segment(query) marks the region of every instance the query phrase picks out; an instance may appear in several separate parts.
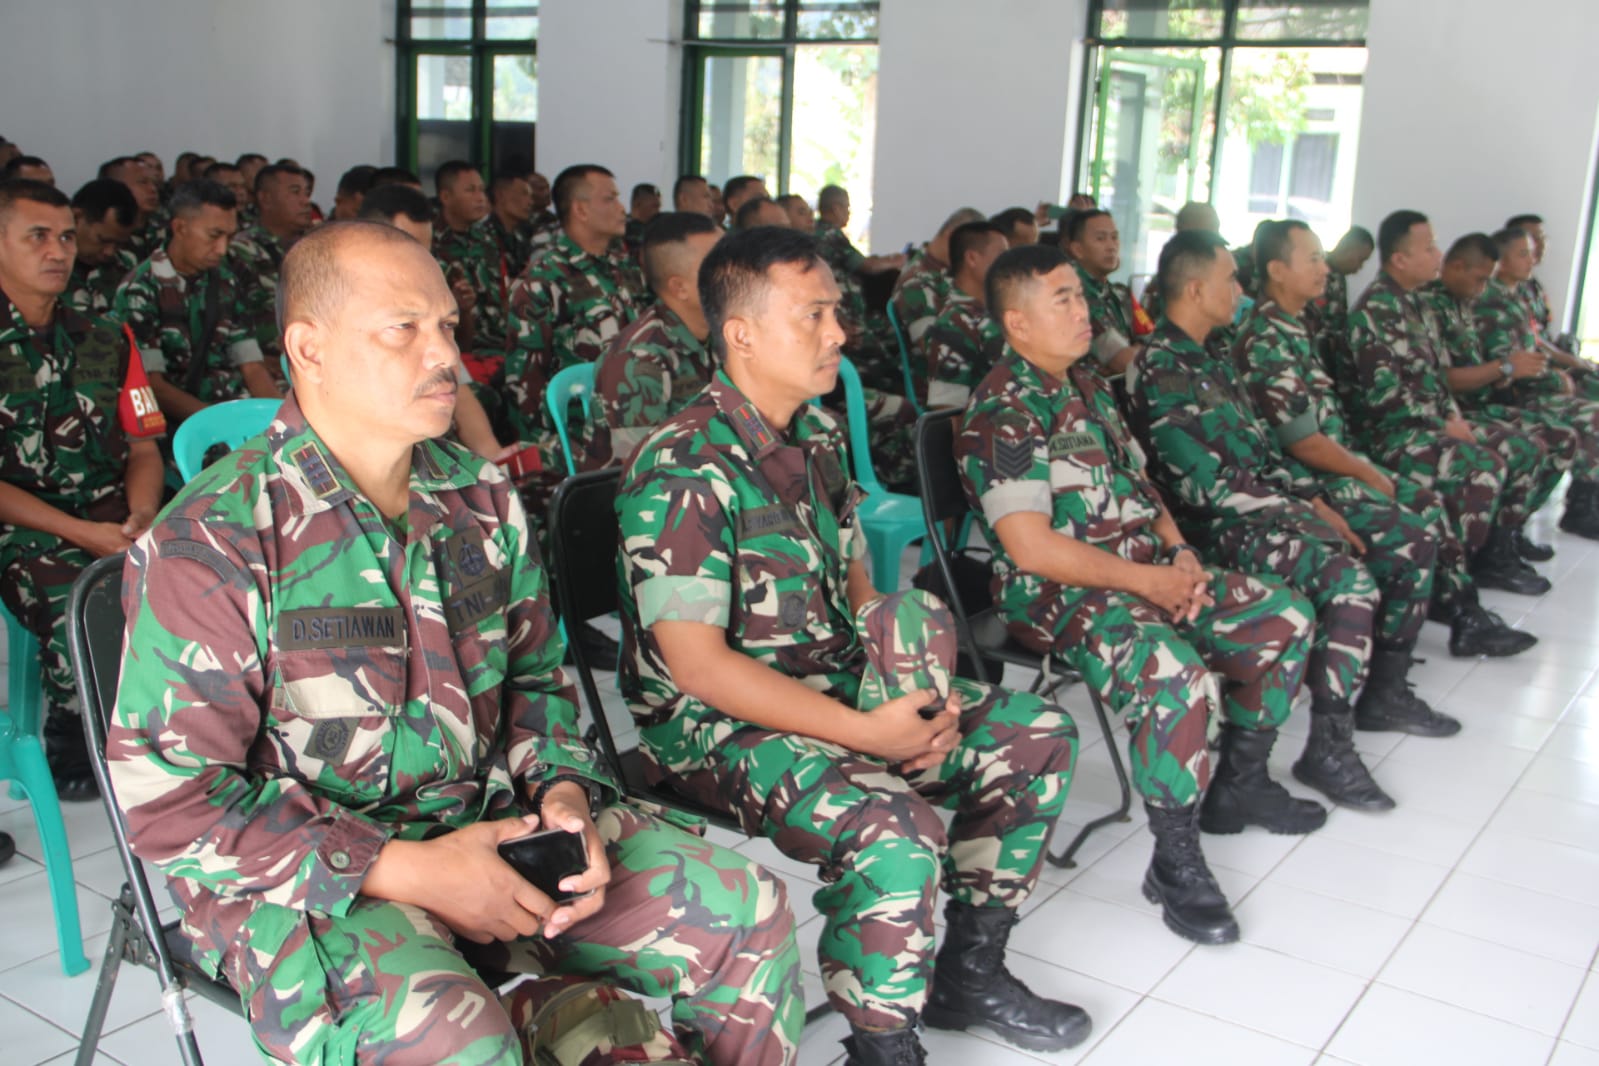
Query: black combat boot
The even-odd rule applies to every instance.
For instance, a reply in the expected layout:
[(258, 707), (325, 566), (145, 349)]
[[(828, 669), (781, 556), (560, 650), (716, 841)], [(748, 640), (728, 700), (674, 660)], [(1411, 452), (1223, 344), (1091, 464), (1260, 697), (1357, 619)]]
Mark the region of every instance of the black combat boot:
[(1304, 751), (1292, 768), (1293, 776), (1302, 783), (1321, 792), (1337, 805), (1361, 811), (1384, 811), (1393, 809), (1397, 804), (1374, 781), (1353, 745), (1354, 714), (1347, 701), (1315, 700), (1311, 709), (1311, 732)]
[(847, 1053), (845, 1066), (924, 1066), (927, 1057), (914, 1027), (900, 1029), (877, 1031), (853, 1029), (852, 1035), (842, 1041)]
[(1202, 802), (1199, 826), (1205, 832), (1219, 834), (1238, 833), (1251, 824), (1279, 834), (1305, 834), (1321, 827), (1326, 821), (1326, 810), (1316, 801), (1296, 798), (1267, 774), (1267, 759), (1278, 733), (1273, 729), (1251, 730), (1228, 724), (1224, 727), (1221, 748), (1210, 785)]
[(1452, 656), (1466, 658), (1482, 656), (1493, 657), (1509, 657), (1523, 652), (1537, 643), (1538, 637), (1507, 625), (1501, 616), (1481, 606), (1474, 589), (1469, 589), (1461, 594), (1448, 621), (1450, 628), (1449, 651)]
[(1562, 531), (1593, 540), (1599, 540), (1599, 483), (1589, 480), (1574, 480), (1567, 490), (1565, 510), (1558, 524)]
[(1155, 851), (1142, 886), (1143, 893), (1148, 902), (1161, 904), (1165, 925), (1179, 936), (1201, 944), (1223, 944), (1236, 942), (1240, 936), (1239, 928), (1226, 899), (1206, 863), (1201, 850), (1196, 807), (1159, 808), (1146, 804), (1150, 830), (1155, 838)]
[(2, 866), (15, 856), (15, 842), (9, 833), (0, 832), (0, 866)]
[(1433, 710), (1427, 703), (1415, 695), (1407, 678), (1413, 660), (1409, 649), (1379, 647), (1372, 652), (1366, 684), (1355, 706), (1355, 726), (1362, 731), (1396, 731), (1424, 737), (1448, 737), (1460, 732), (1461, 723), (1456, 719)]
[(75, 712), (49, 708), (42, 731), (43, 746), (59, 799), (63, 802), (86, 802), (96, 800), (99, 795), (98, 785), (95, 779), (80, 718)]
[(1471, 561), (1470, 571), (1478, 588), (1497, 589), (1521, 595), (1542, 595), (1551, 589), (1550, 581), (1535, 572), (1517, 556), (1514, 548), (1512, 531), (1496, 525), (1492, 531), (1487, 542)]
[(938, 952), (930, 995), (922, 1016), (926, 1026), (940, 1029), (965, 1030), (976, 1024), (988, 1028), (1007, 1042), (1033, 1051), (1055, 1051), (1077, 1046), (1090, 1034), (1091, 1020), (1081, 1007), (1040, 997), (1007, 970), (1004, 957), (1011, 928), (1018, 919), (1014, 910), (1002, 907), (976, 907), (949, 900), (945, 907), (946, 927), (943, 945)]
[(1550, 561), (1555, 556), (1555, 549), (1550, 545), (1532, 541), (1523, 527), (1515, 531), (1512, 535), (1512, 546), (1517, 556), (1522, 560), (1529, 563)]

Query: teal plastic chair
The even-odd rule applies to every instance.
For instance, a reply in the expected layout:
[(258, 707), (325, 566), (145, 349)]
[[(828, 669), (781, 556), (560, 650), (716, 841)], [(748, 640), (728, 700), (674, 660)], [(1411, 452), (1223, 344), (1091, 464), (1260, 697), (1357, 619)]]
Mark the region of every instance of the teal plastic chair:
[(858, 372), (851, 361), (844, 357), (840, 365), (840, 376), (844, 384), (853, 469), (856, 481), (867, 495), (857, 510), (857, 518), (865, 534), (872, 559), (872, 582), (878, 592), (889, 593), (898, 589), (901, 554), (908, 546), (925, 538), (921, 503), (919, 497), (889, 492), (880, 484), (871, 461), (869, 429), (863, 391)]
[(6, 627), (9, 651), (7, 708), (0, 715), (0, 778), (13, 782), (13, 793), (29, 799), (41, 842), (50, 889), (62, 967), (68, 977), (85, 971), (89, 964), (84, 952), (69, 845), (58, 798), (40, 738), (42, 692), (39, 662), (40, 647), (32, 634), (2, 606), (0, 617)]
[(917, 397), (912, 367), (911, 348), (909, 337), (899, 321), (891, 298), (887, 308), (887, 316), (895, 337), (900, 356), (901, 367), (905, 388), (905, 396), (919, 415), (926, 412)]
[(218, 442), (232, 448), (265, 431), (281, 405), (281, 399), (249, 398), (214, 404), (185, 419), (173, 438), (173, 457), (183, 483), (190, 481), (204, 467), (205, 453)]
[(569, 439), (568, 426), (570, 406), (573, 401), (581, 402), (584, 420), (589, 416), (594, 388), (595, 367), (594, 363), (579, 363), (562, 369), (551, 379), (546, 388), (546, 410), (556, 429), (569, 475), (576, 473), (575, 459)]

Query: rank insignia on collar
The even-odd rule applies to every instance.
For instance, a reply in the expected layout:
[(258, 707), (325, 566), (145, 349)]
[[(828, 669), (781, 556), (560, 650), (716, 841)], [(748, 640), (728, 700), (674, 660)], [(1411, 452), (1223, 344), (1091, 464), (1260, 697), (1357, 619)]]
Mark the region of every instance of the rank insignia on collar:
[(733, 420), (738, 429), (755, 451), (761, 451), (773, 443), (774, 439), (769, 428), (753, 405), (747, 402), (732, 411)]
[(325, 500), (340, 491), (340, 486), (330, 467), (327, 458), (315, 442), (308, 442), (295, 451), (291, 457), (306, 479), (314, 495), (319, 499)]

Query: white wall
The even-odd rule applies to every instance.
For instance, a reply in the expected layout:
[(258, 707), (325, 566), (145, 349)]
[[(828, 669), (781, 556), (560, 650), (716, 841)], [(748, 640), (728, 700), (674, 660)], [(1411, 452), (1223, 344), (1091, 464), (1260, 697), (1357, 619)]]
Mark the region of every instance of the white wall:
[(292, 156), (318, 174), (317, 200), (328, 206), (339, 174), (355, 163), (391, 161), (394, 147), (394, 100), (392, 0), (162, 0), (5, 0), (0, 10), (0, 134), (51, 163), (59, 185), (69, 193), (94, 176), (99, 163), (114, 156), (153, 149), (169, 168), (178, 152), (192, 149), (228, 159), (250, 150), (275, 158)]
[(991, 213), (1010, 206), (1034, 206), (1039, 200), (1058, 202), (1071, 184), (1071, 163), (1074, 152), (1087, 0), (1007, 0), (972, 4), (971, 0), (883, 0), (880, 19), (879, 101), (872, 247), (882, 252), (928, 238), (950, 210), (967, 204)]
[(1595, 151), (1596, 120), (1599, 116), (1599, 64), (1594, 63), (1595, 7), (1593, 0), (1518, 0), (1511, 15), (1502, 0), (1373, 0), (1354, 217), (1374, 231), (1384, 214), (1408, 206), (1430, 215), (1442, 244), (1472, 230), (1494, 231), (1512, 214), (1530, 211), (1544, 216), (1550, 244), (1540, 274), (1554, 299), (1557, 321), (1568, 315)]
[(538, 168), (552, 180), (560, 169), (576, 163), (598, 163), (614, 171), (625, 199), (631, 184), (648, 181), (659, 185), (667, 197), (677, 174), (679, 113), (684, 7), (679, 0), (543, 0), (540, 6), (539, 49), (539, 115), (536, 147)]

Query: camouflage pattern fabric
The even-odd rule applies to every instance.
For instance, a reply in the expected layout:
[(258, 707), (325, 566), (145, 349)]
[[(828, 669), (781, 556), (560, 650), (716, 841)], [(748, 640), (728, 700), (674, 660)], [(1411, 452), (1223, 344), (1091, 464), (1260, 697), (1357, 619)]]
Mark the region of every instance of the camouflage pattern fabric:
[(903, 380), (897, 343), (885, 315), (872, 314), (867, 306), (860, 272), (866, 259), (841, 229), (818, 219), (815, 232), (818, 254), (832, 271), (841, 292), (841, 299), (837, 309), (839, 322), (848, 336), (843, 349), (855, 363), (865, 384), (879, 390), (894, 391), (903, 389)]
[[(852, 612), (846, 591), (848, 570), (865, 552), (852, 512), (860, 496), (841, 466), (842, 434), (825, 410), (804, 406), (780, 435), (720, 372), (708, 390), (642, 444), (629, 465), (617, 504), (624, 553), (620, 564), (624, 645), (620, 685), (637, 720), (650, 771), (686, 794), (736, 815), (747, 832), (767, 836), (790, 858), (820, 866), (823, 885), (813, 899), (825, 920), (818, 951), (829, 1000), (853, 1025), (887, 1029), (914, 1023), (926, 998), (932, 963), (933, 921), (938, 886), (965, 904), (1017, 907), (1031, 891), (1066, 793), (1077, 743), (1075, 727), (1064, 711), (1037, 698), (952, 677), (956, 652), (952, 616), (934, 597), (914, 589), (873, 600)], [(863, 712), (912, 690), (953, 691), (962, 699), (961, 740), (937, 767), (917, 773), (803, 735), (775, 733), (730, 717), (676, 689), (650, 626), (667, 619), (721, 626), (734, 650)], [(957, 812), (947, 834), (933, 805)]]
[[(168, 208), (163, 204), (148, 215), (144, 224), (136, 229), (129, 242), (127, 249), (137, 262), (142, 261), (164, 246), (167, 240), (171, 216)], [(240, 223), (245, 222), (241, 216)]]
[(616, 789), (581, 735), (547, 583), (516, 495), (495, 468), (452, 444), (428, 441), (414, 448), (409, 513), (391, 524), (364, 498), (300, 412), (292, 394), (269, 429), (193, 480), (130, 553), (123, 594), (129, 617), (125, 668), (107, 748), (135, 851), (170, 877), (200, 965), (240, 988), (258, 1043), (275, 1058), (346, 1062), (362, 1055), (369, 1040), (421, 1041), (424, 1061), (504, 1062), (516, 1040), (440, 922), (417, 909), (367, 899), (359, 890), (384, 843), (521, 815), (528, 792), (559, 773), (587, 778), (607, 797), (596, 822), (614, 863), (606, 909), (552, 943), (537, 937), (490, 949), (488, 962), (538, 960), (559, 971), (605, 976), (639, 992), (672, 994), (683, 1033), (711, 1062), (791, 1062), (802, 1014), (790, 918), (779, 883), (745, 861), (615, 802)]
[(1101, 365), (1107, 365), (1118, 353), (1132, 344), (1135, 335), (1132, 293), (1125, 284), (1098, 279), (1079, 265), (1076, 270), (1083, 287), (1090, 314), (1093, 337), (1089, 355)]
[(528, 262), (535, 256), (553, 244), (564, 234), (558, 216), (552, 211), (546, 210), (535, 214), (516, 228), (530, 251)]
[(1038, 654), (1059, 653), (1078, 669), (1114, 712), (1124, 715), (1131, 736), (1129, 763), (1134, 786), (1146, 802), (1163, 808), (1195, 804), (1209, 781), (1207, 733), (1213, 718), (1256, 730), (1285, 722), (1303, 674), (1314, 620), (1307, 602), (1287, 587), (1226, 571), (1211, 570), (1214, 606), (1204, 609), (1194, 622), (1175, 625), (1155, 606), (1131, 593), (1061, 585), (1017, 567), (993, 529), (999, 520), (1018, 511), (1047, 514), (1056, 532), (1137, 563), (1155, 564), (1162, 548), (1151, 526), (1164, 510), (1158, 494), (1145, 475), (1144, 455), (1121, 421), (1109, 388), (1085, 358), (1059, 380), (1009, 349), (1001, 363), (979, 384), (962, 420), (954, 446), (964, 489), (982, 520), (986, 542), (994, 546), (993, 596), (1013, 636)]
[(534, 251), (533, 243), (534, 233), (530, 220), (508, 229), (492, 210), (482, 223), (486, 231), (494, 240), (503, 258), (506, 279), (520, 276), (527, 266)]
[(239, 368), (247, 363), (264, 361), (262, 349), (245, 324), (247, 318), (239, 301), (239, 283), (225, 264), (192, 278), (179, 273), (163, 248), (142, 262), (119, 287), (114, 300), (116, 317), (128, 324), (143, 355), (147, 372), (164, 374), (172, 385), (187, 391), (190, 363), (205, 321), (207, 290), (215, 286), (219, 316), (213, 329), (196, 398), (210, 404), (249, 395)]
[(1348, 276), (1329, 268), (1326, 286), (1322, 295), (1308, 305), (1302, 315), (1304, 326), (1311, 338), (1312, 347), (1329, 377), (1335, 382), (1340, 396), (1354, 387), (1355, 373), (1349, 346), (1349, 309)]
[(496, 230), (504, 232), (496, 217), (492, 213), (463, 231), (453, 230), (441, 220), (435, 223), (432, 251), (451, 284), (464, 277), (474, 293), (471, 348), (476, 353), (503, 354), (507, 348), (509, 307), (510, 268), (507, 256), (497, 238)]
[(645, 1004), (614, 987), (575, 976), (526, 978), (500, 996), (514, 1030), (523, 1036), (523, 1062), (535, 1064), (555, 1063), (559, 1066), (619, 1066), (624, 1063), (644, 1062), (692, 1066), (691, 1056)]
[(658, 301), (616, 337), (596, 362), (594, 392), (578, 449), (579, 467), (586, 470), (621, 464), (647, 435), (699, 393), (710, 381), (718, 364), (704, 341), (694, 336), (678, 315)]
[(79, 259), (75, 260), (67, 290), (60, 298), (62, 303), (81, 314), (99, 316), (111, 313), (117, 288), (127, 275), (133, 271), (138, 262), (127, 249), (119, 249), (109, 261), (94, 267)]
[[(891, 491), (915, 494), (914, 429), (918, 414), (914, 405), (896, 391), (881, 390), (863, 386), (862, 397), (868, 424), (870, 442), (850, 442), (851, 446), (869, 446), (873, 468), (883, 486)], [(841, 424), (847, 424), (847, 413), (841, 406), (830, 408)]]
[(291, 242), (285, 242), (258, 222), (241, 228), (230, 242), (225, 262), (229, 271), (237, 281), (239, 301), (237, 321), (256, 341), (270, 367), (276, 365), (283, 353), (277, 324), (276, 295), (283, 259)]
[(896, 317), (913, 351), (917, 351), (923, 336), (941, 312), (953, 289), (953, 284), (948, 272), (948, 265), (934, 259), (925, 246), (914, 254), (896, 280), (890, 302)]
[(616, 246), (601, 256), (590, 255), (559, 230), (559, 236), (544, 250), (535, 254), (527, 269), (510, 287), (509, 348), (505, 365), (505, 386), (510, 420), (518, 438), (529, 439), (553, 427), (543, 412), (545, 384), (560, 370), (573, 364), (595, 362), (622, 330), (636, 318), (644, 306), (647, 291), (637, 265)]
[(1005, 343), (1003, 332), (997, 323), (988, 315), (982, 302), (951, 287), (948, 303), (924, 336), (919, 351), (923, 356), (920, 364), (928, 378), (927, 396), (929, 408), (964, 406), (973, 388), (984, 377), (1003, 354)]

